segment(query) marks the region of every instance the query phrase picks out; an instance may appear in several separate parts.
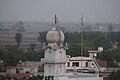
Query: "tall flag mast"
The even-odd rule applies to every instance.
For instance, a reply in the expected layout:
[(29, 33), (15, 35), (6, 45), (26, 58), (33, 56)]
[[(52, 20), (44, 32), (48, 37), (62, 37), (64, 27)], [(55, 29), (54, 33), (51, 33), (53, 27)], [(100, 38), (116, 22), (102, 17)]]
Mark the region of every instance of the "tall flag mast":
[(83, 66), (82, 63), (83, 52), (84, 46), (83, 35), (84, 27), (83, 29), (84, 24), (84, 20), (85, 20), (82, 15), (81, 20), (81, 74), (83, 72), (82, 67)]
[(57, 16), (57, 13), (55, 13), (55, 18), (54, 16), (55, 22), (55, 26), (59, 33), (59, 43), (58, 43), (60, 46), (61, 34), (59, 28), (58, 22), (59, 23)]

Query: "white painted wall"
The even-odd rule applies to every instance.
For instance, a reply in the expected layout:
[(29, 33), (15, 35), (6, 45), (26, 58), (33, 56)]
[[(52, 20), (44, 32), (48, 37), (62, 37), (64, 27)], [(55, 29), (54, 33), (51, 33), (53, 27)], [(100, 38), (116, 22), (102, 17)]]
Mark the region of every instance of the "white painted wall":
[[(45, 50), (45, 56), (44, 60), (47, 60), (48, 62), (44, 64), (44, 75), (47, 75), (45, 76), (50, 75), (55, 75), (59, 74), (60, 75), (64, 75), (66, 71), (65, 62), (66, 58), (67, 60), (66, 55), (66, 50), (62, 48), (60, 49), (55, 50), (51, 48), (52, 49), (48, 48)], [(55, 62), (57, 63), (52, 63)]]

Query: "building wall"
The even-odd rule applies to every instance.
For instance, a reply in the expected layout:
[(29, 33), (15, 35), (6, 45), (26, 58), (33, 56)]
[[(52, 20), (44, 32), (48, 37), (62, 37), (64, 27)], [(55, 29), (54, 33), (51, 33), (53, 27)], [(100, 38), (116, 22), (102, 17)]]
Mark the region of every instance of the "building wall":
[[(37, 73), (39, 69), (41, 70), (40, 68), (42, 68), (43, 69), (43, 64), (40, 61), (27, 61), (27, 62), (21, 62), (20, 64), (17, 65), (18, 68), (22, 68), (23, 70), (21, 70), (21, 73), (25, 73), (27, 71), (34, 74), (34, 72), (36, 73), (35, 71), (37, 70)], [(43, 71), (43, 70), (42, 70)], [(39, 74), (39, 73), (38, 73)]]
[(63, 49), (53, 50), (49, 48), (48, 47), (45, 51), (45, 58), (51, 60), (56, 60), (54, 59), (58, 60), (65, 59), (66, 58), (65, 54), (66, 56), (66, 51)]
[(9, 74), (16, 74), (16, 68), (12, 68), (14, 69), (6, 69), (6, 73)]
[[(81, 61), (83, 62), (79, 61), (70, 61), (67, 63), (66, 64), (66, 69), (72, 69), (76, 68), (77, 69), (82, 69), (80, 68), (86, 69), (95, 68), (94, 63), (95, 62), (89, 61), (85, 60), (87, 61)], [(74, 66), (74, 63), (78, 63), (78, 66)], [(82, 68), (81, 66), (82, 64)], [(69, 64), (69, 65), (68, 66), (68, 64)]]
[(47, 48), (45, 51), (45, 58), (41, 60), (44, 61), (45, 61), (44, 68), (44, 75), (58, 75), (56, 74), (63, 75), (66, 71), (65, 65), (66, 59), (66, 50), (62, 48), (60, 49), (55, 50), (50, 48)]

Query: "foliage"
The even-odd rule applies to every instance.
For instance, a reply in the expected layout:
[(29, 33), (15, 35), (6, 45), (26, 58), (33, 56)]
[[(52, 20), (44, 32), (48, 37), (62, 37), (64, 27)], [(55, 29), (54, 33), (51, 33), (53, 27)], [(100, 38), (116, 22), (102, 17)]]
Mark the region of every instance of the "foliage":
[(110, 50), (106, 50), (100, 53), (98, 53), (97, 58), (98, 59), (106, 61), (108, 61), (108, 67), (117, 67), (118, 66), (114, 61), (120, 62), (120, 49), (108, 49)]
[[(112, 45), (110, 44), (109, 40), (106, 40), (105, 37), (99, 37), (97, 38), (92, 41), (91, 41), (94, 47), (96, 48), (100, 46), (101, 46), (105, 49), (107, 49), (111, 48)], [(95, 45), (95, 43), (96, 43), (96, 44)], [(106, 45), (107, 45), (107, 46), (106, 47)]]
[(32, 60), (36, 61), (40, 60), (41, 57), (43, 57), (43, 51), (41, 50), (35, 51), (31, 51), (25, 52), (25, 51), (21, 49), (17, 49), (17, 47), (15, 46), (8, 45), (4, 47), (1, 47), (0, 50), (0, 59), (1, 57), (2, 61), (3, 59), (6, 64), (7, 65), (11, 66), (15, 66), (20, 60), (25, 61), (29, 60), (27, 61), (34, 61)]
[(101, 60), (110, 61), (114, 62), (112, 61), (117, 60), (115, 61), (120, 62), (120, 49), (112, 49), (104, 51), (102, 53), (98, 53), (98, 54), (97, 58)]
[[(85, 32), (83, 33), (84, 37), (83, 36), (84, 43), (84, 47), (85, 55), (87, 54), (87, 50), (93, 49), (97, 49), (100, 45), (101, 46), (105, 49), (103, 50), (111, 49), (114, 43), (117, 42), (118, 44), (118, 49), (120, 45), (120, 32), (103, 32), (105, 33), (99, 32)], [(65, 39), (64, 44), (67, 42), (69, 45), (69, 50), (68, 48), (67, 54), (69, 54), (73, 56), (76, 56), (80, 54), (80, 48), (81, 36), (80, 38), (81, 33), (79, 32), (67, 32), (63, 33), (65, 34)], [(39, 37), (39, 41), (43, 43), (44, 41), (46, 44), (45, 35), (46, 37), (46, 32), (39, 32), (40, 36)]]
[(119, 67), (117, 63), (110, 61), (108, 61), (108, 67)]
[(42, 43), (46, 43), (46, 37), (45, 37), (47, 32), (43, 31), (44, 32), (39, 32), (38, 40)]
[(115, 71), (113, 72), (112, 73), (108, 78), (108, 80), (120, 80), (120, 71), (119, 69), (116, 73)]
[(110, 41), (111, 39), (111, 42), (115, 43), (116, 42), (120, 44), (120, 38), (119, 34), (120, 36), (120, 31), (118, 32), (109, 32), (107, 33), (107, 37)]
[(72, 43), (80, 43), (80, 33), (76, 32), (73, 32), (69, 33), (71, 32), (67, 32), (63, 34), (65, 34), (65, 41), (63, 42)]
[(20, 45), (21, 40), (22, 42), (22, 34), (20, 33), (16, 33), (15, 35), (15, 39), (17, 43), (17, 47), (21, 46)]
[(72, 44), (68, 47), (68, 51), (67, 54), (73, 56), (79, 56), (80, 54), (80, 44), (76, 44), (78, 43), (74, 44), (76, 43)]
[(98, 48), (100, 46), (101, 46), (105, 49), (104, 50), (108, 49), (112, 47), (112, 45), (109, 39), (107, 38), (106, 37), (106, 33), (96, 32), (89, 32), (85, 33), (86, 35), (85, 34), (86, 40), (87, 41), (93, 45), (91, 46), (95, 46), (93, 47)]
[(104, 36), (103, 33), (99, 32), (85, 32), (84, 34), (85, 40), (90, 41), (90, 42), (97, 38)]
[(6, 66), (4, 64), (2, 65), (0, 65), (0, 72), (5, 72), (6, 70), (4, 66)]
[(0, 76), (0, 80), (5, 80), (7, 78), (5, 76), (1, 75)]
[[(84, 37), (85, 38), (83, 38), (85, 42), (87, 42), (92, 45), (90, 46), (95, 48), (95, 49), (100, 46), (104, 47), (104, 50), (106, 50), (110, 48), (112, 48), (113, 43), (116, 42), (117, 42), (119, 46), (120, 42), (120, 35), (119, 37), (120, 33), (120, 32), (103, 32), (105, 33), (101, 32), (85, 32), (83, 33)], [(68, 32), (68, 31), (64, 33), (65, 35), (65, 39), (64, 43), (67, 43), (65, 42), (70, 43), (80, 43), (81, 41), (81, 33), (79, 32)], [(45, 32), (39, 32), (38, 40), (42, 43), (45, 42), (46, 44), (46, 38), (45, 40), (46, 34), (48, 32), (43, 31)]]
[[(72, 43), (68, 46), (68, 50), (67, 54), (73, 56), (80, 56), (81, 54), (80, 55), (81, 49), (81, 44), (79, 43)], [(94, 48), (90, 47), (90, 44), (86, 42), (87, 43), (83, 43), (83, 54), (84, 56), (88, 56), (88, 52), (87, 51), (92, 49)]]
[[(84, 32), (84, 36), (83, 40), (84, 38), (84, 44), (83, 42), (84, 48), (84, 55), (87, 56), (88, 56), (88, 55), (87, 51), (93, 49), (98, 49), (96, 48), (100, 46), (104, 47), (104, 51), (103, 54), (98, 54), (98, 57), (99, 59), (113, 62), (115, 60), (120, 61), (119, 57), (120, 52), (119, 48), (120, 42), (120, 32), (108, 32), (104, 33), (100, 32)], [(5, 47), (0, 49), (0, 58), (4, 59), (7, 63), (7, 65), (14, 65), (20, 60), (26, 61), (27, 60), (39, 60), (41, 56), (42, 58), (43, 56), (43, 51), (41, 50), (36, 51), (32, 50), (30, 50), (27, 52), (24, 51), (20, 49), (16, 49), (18, 48), (15, 46), (7, 46)], [(65, 42), (64, 40), (65, 44), (67, 42), (69, 46), (67, 53), (68, 54), (72, 56), (79, 56), (80, 54), (80, 49), (81, 51), (80, 45), (81, 47), (80, 39), (81, 41), (80, 37), (80, 33), (78, 32), (65, 32)], [(46, 32), (39, 32), (39, 34), (38, 38), (41, 43), (46, 43), (45, 36), (46, 36)], [(16, 38), (15, 36), (16, 41), (18, 44), (19, 46), (22, 38), (23, 37), (18, 33), (16, 33)], [(116, 50), (111, 50), (112, 48), (112, 43), (113, 43), (116, 42), (118, 43), (118, 49)], [(31, 44), (31, 49), (34, 49), (35, 45)], [(18, 35), (19, 34), (19, 38)], [(28, 54), (29, 52), (29, 56)]]
[(36, 45), (37, 44), (30, 44), (30, 49), (33, 50), (35, 49)]

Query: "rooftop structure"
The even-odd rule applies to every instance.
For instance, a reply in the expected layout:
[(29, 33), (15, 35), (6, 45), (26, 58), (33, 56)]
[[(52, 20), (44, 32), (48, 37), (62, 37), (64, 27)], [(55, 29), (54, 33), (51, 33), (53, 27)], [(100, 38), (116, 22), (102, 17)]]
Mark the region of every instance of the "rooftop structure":
[[(57, 16), (56, 15), (55, 13), (55, 23), (53, 28), (49, 31), (48, 32), (46, 38), (46, 39), (48, 43), (48, 45), (46, 46), (44, 46), (45, 56), (42, 60), (41, 58), (41, 62), (44, 63), (44, 75), (47, 76), (54, 76), (54, 80), (100, 80), (104, 79), (101, 77), (100, 79), (99, 74), (82, 73), (77, 73), (75, 68), (75, 71), (70, 73), (66, 73), (66, 63), (70, 61), (69, 60), (73, 61), (77, 59), (77, 60), (81, 60), (81, 58), (79, 57), (68, 59), (66, 56), (66, 49), (67, 49), (63, 44), (64, 40), (64, 36), (63, 32), (59, 29), (58, 20)], [(89, 58), (84, 58), (89, 60), (91, 59)], [(82, 60), (84, 60), (83, 58)], [(94, 62), (94, 59), (93, 60)]]

